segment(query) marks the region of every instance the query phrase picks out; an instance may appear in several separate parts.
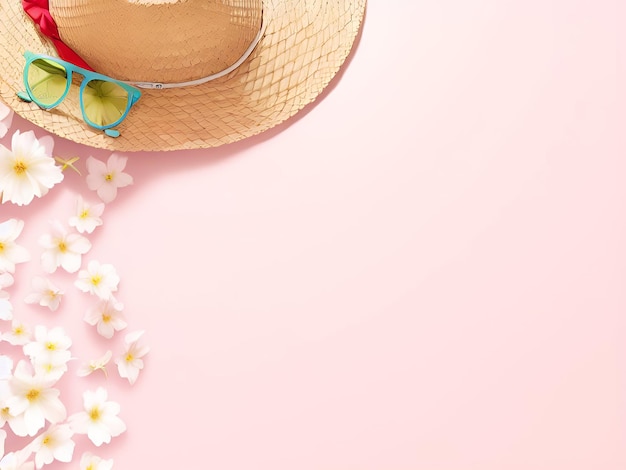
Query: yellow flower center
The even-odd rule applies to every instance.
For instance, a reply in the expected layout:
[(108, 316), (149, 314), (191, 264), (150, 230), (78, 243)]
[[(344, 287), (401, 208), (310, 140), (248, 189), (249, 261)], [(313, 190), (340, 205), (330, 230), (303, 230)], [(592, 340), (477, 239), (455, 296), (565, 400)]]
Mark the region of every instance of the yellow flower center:
[(27, 170), (27, 166), (23, 161), (19, 160), (14, 164), (13, 168), (15, 173), (19, 176), (23, 175)]
[(94, 286), (98, 286), (102, 279), (103, 278), (99, 275), (96, 275), (91, 277), (91, 282)]
[(26, 395), (26, 397), (30, 402), (34, 401), (38, 398), (40, 394), (40, 390), (35, 389), (31, 389)]
[(86, 468), (85, 470), (94, 470), (93, 464), (90, 463)]
[(6, 419), (6, 417), (10, 416), (9, 409), (9, 407), (5, 407), (0, 410), (0, 415)]
[(132, 353), (128, 353), (125, 358), (126, 361), (128, 362), (132, 362), (134, 359), (134, 357)]
[(14, 328), (13, 333), (17, 336), (24, 334), (24, 330), (22, 326), (17, 326), (19, 327)]
[(105, 180), (108, 182), (112, 181), (114, 176), (113, 173), (107, 173), (105, 176)]
[(64, 241), (60, 241), (58, 245), (59, 250), (61, 253), (65, 253), (67, 250), (67, 246), (65, 242)]
[(52, 290), (47, 290), (47, 295), (52, 299), (56, 299), (58, 293)]
[(111, 315), (105, 314), (102, 315), (102, 320), (105, 324), (106, 323), (110, 322), (111, 318)]
[(100, 418), (101, 414), (99, 408), (96, 406), (91, 409), (89, 413), (89, 416), (92, 421), (98, 421)]
[(0, 253), (2, 253), (3, 252), (5, 247), (3, 242), (0, 242)]
[(87, 219), (85, 218), (89, 217), (89, 211), (85, 209), (80, 214), (79, 218), (82, 219)]
[(51, 351), (52, 351), (56, 350), (57, 346), (55, 343), (49, 342), (47, 343), (46, 344), (46, 348)]
[(51, 443), (52, 439), (51, 440), (50, 436), (47, 436), (43, 439), (42, 444), (43, 445), (49, 445)]

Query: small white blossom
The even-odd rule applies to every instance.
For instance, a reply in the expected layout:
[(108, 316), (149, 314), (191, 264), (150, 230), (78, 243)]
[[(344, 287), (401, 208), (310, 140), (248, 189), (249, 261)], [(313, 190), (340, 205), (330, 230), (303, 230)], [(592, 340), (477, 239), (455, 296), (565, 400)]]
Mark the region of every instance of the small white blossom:
[(36, 276), (31, 283), (33, 291), (25, 297), (24, 302), (31, 304), (38, 304), (43, 307), (47, 307), (52, 311), (57, 311), (64, 293), (48, 279)]
[(106, 164), (92, 157), (88, 158), (86, 164), (89, 173), (86, 179), (87, 185), (89, 189), (97, 191), (98, 195), (103, 202), (108, 203), (114, 200), (117, 194), (117, 188), (125, 187), (133, 183), (133, 178), (128, 174), (123, 172), (126, 165), (127, 158), (116, 153), (112, 153), (109, 158)]
[(117, 291), (118, 286), (120, 279), (114, 267), (110, 264), (101, 264), (95, 260), (90, 261), (86, 270), (81, 270), (78, 275), (78, 279), (74, 283), (80, 290), (97, 296), (101, 299), (106, 300), (110, 298), (113, 292)]
[(138, 342), (145, 331), (137, 331), (132, 333), (127, 334), (124, 341), (125, 345), (124, 353), (116, 360), (120, 377), (127, 378), (130, 384), (134, 384), (138, 377), (140, 370), (144, 368), (144, 363), (142, 359), (149, 351), (149, 347)]
[(0, 138), (4, 137), (11, 125), (14, 113), (9, 107), (4, 104), (0, 102)]
[(2, 203), (9, 201), (18, 205), (29, 204), (35, 196), (40, 197), (46, 194), (50, 188), (63, 180), (63, 174), (61, 168), (55, 165), (55, 161), (51, 154), (54, 142), (51, 136), (45, 136), (38, 140), (32, 130), (22, 133), (18, 130), (13, 134), (11, 150), (0, 144), (0, 191), (2, 195)]
[(23, 346), (23, 351), (25, 355), (30, 357), (31, 361), (35, 368), (36, 372), (43, 376), (59, 379), (67, 369), (67, 363), (71, 358), (71, 353), (69, 349), (72, 343), (71, 339), (66, 335), (64, 330), (60, 327), (56, 327), (49, 330), (43, 325), (37, 325), (35, 328), (35, 340)]
[(103, 223), (101, 216), (104, 210), (105, 204), (101, 203), (90, 205), (83, 200), (82, 196), (79, 195), (77, 200), (76, 211), (76, 215), (71, 217), (69, 220), (69, 225), (76, 228), (79, 233), (92, 233), (96, 227), (101, 226)]
[(83, 377), (87, 376), (97, 370), (102, 370), (106, 377), (107, 374), (106, 366), (109, 362), (112, 356), (112, 352), (108, 349), (101, 358), (89, 361), (89, 363), (81, 365), (77, 372), (77, 376)]
[(24, 221), (15, 219), (10, 219), (0, 224), (0, 272), (4, 272), (15, 273), (15, 264), (26, 262), (30, 260), (30, 254), (25, 248), (15, 243), (15, 241), (22, 231), (24, 226)]
[(13, 416), (23, 415), (24, 429), (15, 433), (21, 436), (26, 435), (33, 436), (44, 427), (46, 420), (53, 424), (64, 420), (66, 416), (66, 410), (63, 404), (59, 399), (60, 391), (52, 387), (56, 380), (37, 374), (30, 374), (27, 362), (22, 360), (17, 365), (9, 384), (11, 395), (6, 402)]
[(82, 456), (80, 462), (80, 470), (112, 470), (113, 466), (113, 459), (105, 460), (89, 452), (85, 452)]
[(124, 329), (127, 325), (123, 313), (123, 305), (112, 297), (107, 300), (101, 300), (93, 307), (87, 310), (84, 320), (89, 324), (96, 327), (99, 334), (108, 339), (112, 338), (115, 332)]
[(7, 342), (12, 345), (23, 345), (27, 343), (31, 340), (32, 334), (30, 327), (26, 324), (25, 324), (15, 319), (12, 322), (11, 330), (1, 334), (0, 339)]
[(44, 432), (37, 437), (30, 445), (35, 453), (35, 464), (37, 469), (39, 469), (55, 460), (62, 462), (71, 462), (73, 455), (75, 444), (72, 439), (73, 433), (71, 427), (66, 423), (61, 425), (52, 425)]
[(41, 257), (42, 266), (45, 271), (52, 274), (60, 266), (69, 273), (74, 273), (80, 268), (82, 255), (87, 253), (91, 248), (91, 242), (85, 237), (77, 233), (69, 233), (59, 221), (57, 220), (51, 222), (52, 233), (40, 236), (39, 243), (45, 250)]
[(100, 387), (94, 392), (90, 391), (85, 391), (83, 395), (84, 411), (70, 416), (69, 423), (76, 434), (86, 434), (93, 444), (97, 446), (110, 442), (112, 437), (116, 437), (123, 433), (126, 429), (125, 423), (117, 416), (120, 411), (120, 407), (118, 403), (111, 401), (107, 401), (107, 392), (104, 388)]

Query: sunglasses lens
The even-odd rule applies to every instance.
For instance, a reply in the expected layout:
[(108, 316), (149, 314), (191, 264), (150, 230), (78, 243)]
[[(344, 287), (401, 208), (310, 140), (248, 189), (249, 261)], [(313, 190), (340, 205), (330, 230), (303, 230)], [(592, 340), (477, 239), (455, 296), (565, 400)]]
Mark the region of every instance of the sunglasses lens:
[(35, 59), (29, 66), (27, 76), (28, 85), (35, 102), (43, 107), (49, 107), (59, 102), (65, 94), (68, 87), (67, 72), (63, 66), (51, 60), (45, 59)]
[(127, 111), (129, 103), (129, 93), (122, 87), (116, 83), (100, 80), (91, 80), (84, 89), (82, 99), (86, 118), (96, 125), (104, 127), (114, 125), (122, 119)]

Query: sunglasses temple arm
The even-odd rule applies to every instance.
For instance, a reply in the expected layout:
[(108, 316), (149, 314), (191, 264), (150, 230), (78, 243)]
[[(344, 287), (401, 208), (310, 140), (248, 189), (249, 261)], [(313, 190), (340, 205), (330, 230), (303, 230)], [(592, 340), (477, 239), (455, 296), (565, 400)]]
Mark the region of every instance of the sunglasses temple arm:
[(33, 101), (27, 93), (23, 91), (20, 91), (15, 94), (21, 99), (21, 100), (27, 102), (31, 102)]

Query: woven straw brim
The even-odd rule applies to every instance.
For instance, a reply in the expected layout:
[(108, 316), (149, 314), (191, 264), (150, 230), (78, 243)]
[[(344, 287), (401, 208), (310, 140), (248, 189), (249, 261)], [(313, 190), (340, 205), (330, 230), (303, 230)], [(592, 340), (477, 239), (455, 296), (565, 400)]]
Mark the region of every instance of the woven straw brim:
[(228, 76), (199, 86), (161, 90), (142, 90), (143, 95), (122, 124), (116, 128), (122, 133), (119, 138), (112, 138), (84, 124), (78, 101), (78, 86), (55, 110), (43, 111), (33, 104), (22, 102), (15, 93), (23, 90), (24, 50), (57, 56), (53, 46), (38, 33), (32, 21), (25, 14), (19, 0), (0, 0), (0, 98), (19, 115), (56, 135), (93, 147), (122, 151), (149, 151), (206, 148), (234, 142), (266, 130), (286, 120), (315, 99), (334, 77), (350, 52), (363, 18), (366, 0), (264, 0), (264, 20), (268, 23), (265, 35), (248, 60)]

